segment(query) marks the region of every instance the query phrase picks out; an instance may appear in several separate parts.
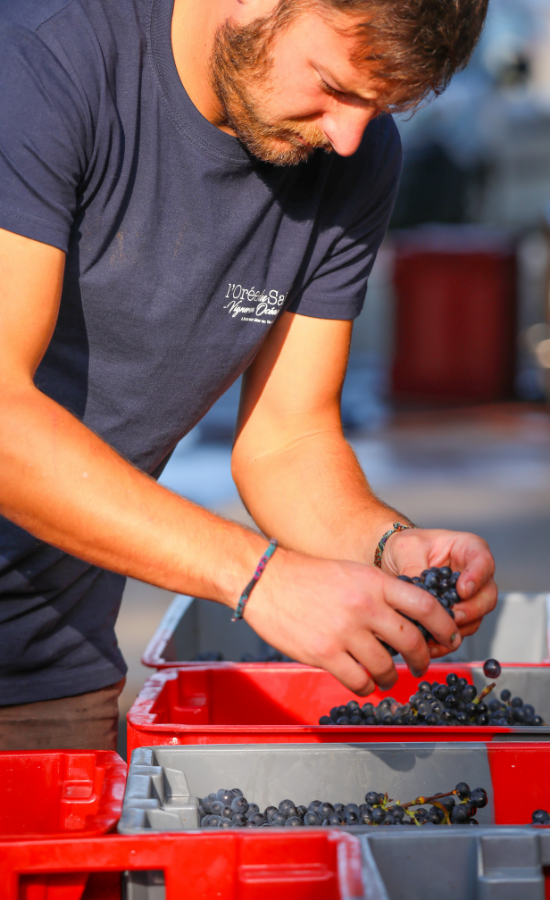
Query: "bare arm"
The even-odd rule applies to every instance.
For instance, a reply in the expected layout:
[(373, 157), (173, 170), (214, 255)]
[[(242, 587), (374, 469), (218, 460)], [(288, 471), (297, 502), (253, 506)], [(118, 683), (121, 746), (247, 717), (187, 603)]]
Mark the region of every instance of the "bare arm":
[(238, 596), (266, 543), (254, 533), (224, 520), (166, 490), (126, 461), (66, 410), (38, 390), (33, 383), (34, 373), (47, 347), (57, 318), (64, 268), (64, 253), (52, 247), (0, 230), (0, 512), (43, 540), (97, 565), (176, 591), (198, 593), (226, 603)]
[[(347, 364), (351, 332), (351, 322), (318, 319), (285, 313), (272, 330), (264, 346), (247, 373), (244, 383), (233, 460), (233, 476), (247, 508), (266, 534), (277, 536), (287, 546), (315, 556), (372, 564), (377, 543), (396, 520), (407, 523), (408, 519), (375, 497), (342, 431), (340, 415), (340, 395)], [(426, 566), (450, 564), (464, 572), (458, 586), (462, 597), (469, 600), (456, 615), (464, 635), (477, 629), (483, 615), (495, 607), (494, 561), (484, 541), (472, 534), (424, 530), (392, 535), (383, 556), (385, 570), (394, 574), (418, 574)], [(445, 647), (433, 648), (433, 656), (448, 652)]]
[[(175, 591), (201, 595), (234, 608), (266, 545), (264, 538), (176, 496), (133, 467), (77, 419), (35, 387), (32, 379), (51, 337), (57, 317), (64, 267), (63, 253), (48, 246), (0, 230), (0, 512), (41, 539), (90, 562)], [(372, 692), (375, 682), (389, 688), (397, 678), (393, 662), (378, 640), (377, 634), (401, 652), (414, 672), (421, 674), (429, 663), (428, 648), (415, 627), (395, 611), (399, 609), (426, 624), (448, 650), (461, 644), (453, 623), (433, 598), (383, 573), (359, 563), (317, 559), (281, 547), (270, 562), (247, 607), (246, 618), (261, 636), (299, 661), (323, 667), (360, 695)], [(272, 477), (276, 489), (289, 487), (276, 470)]]
[(252, 516), (266, 534), (275, 533), (286, 545), (313, 555), (371, 563), (379, 539), (399, 515), (405, 523), (409, 520), (376, 498), (343, 434), (340, 413), (340, 394), (347, 367), (352, 322), (325, 320), (285, 313), (276, 325), (245, 377), (233, 456), (233, 475), (243, 499)]

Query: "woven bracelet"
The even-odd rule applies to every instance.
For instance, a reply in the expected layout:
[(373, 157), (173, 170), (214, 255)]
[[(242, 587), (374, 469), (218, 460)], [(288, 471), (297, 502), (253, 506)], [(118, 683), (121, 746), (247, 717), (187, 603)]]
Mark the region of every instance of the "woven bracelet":
[(233, 623), (243, 618), (244, 610), (249, 597), (260, 578), (269, 560), (274, 553), (278, 545), (277, 539), (271, 539), (267, 549), (261, 558), (256, 569), (253, 577), (246, 587), (240, 597), (232, 619)]
[(374, 557), (374, 566), (381, 568), (382, 560), (382, 553), (386, 543), (390, 536), (395, 533), (410, 529), (414, 529), (418, 526), (412, 525), (405, 525), (398, 523), (394, 523), (393, 527), (384, 534), (380, 540), (376, 549)]

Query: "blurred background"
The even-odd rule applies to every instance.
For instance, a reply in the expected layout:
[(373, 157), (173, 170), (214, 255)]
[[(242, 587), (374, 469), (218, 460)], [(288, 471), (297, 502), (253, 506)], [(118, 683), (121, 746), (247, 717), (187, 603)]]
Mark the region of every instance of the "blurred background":
[[(404, 147), (404, 172), (390, 230), (372, 272), (364, 311), (355, 324), (351, 360), (342, 400), (344, 425), (362, 466), (377, 493), (421, 525), (474, 531), (488, 540), (497, 561), (497, 581), (502, 591), (550, 591), (550, 118), (550, 0), (492, 0), (487, 24), (474, 58), (443, 95), (413, 116), (397, 119)], [(230, 477), (230, 451), (239, 393), (237, 383), (178, 446), (160, 481), (170, 489), (238, 521), (249, 522)], [(135, 581), (128, 582), (117, 627), (118, 639), (130, 669), (121, 702), (121, 723), (148, 674), (139, 659), (174, 595)], [(125, 752), (123, 724), (119, 751)]]

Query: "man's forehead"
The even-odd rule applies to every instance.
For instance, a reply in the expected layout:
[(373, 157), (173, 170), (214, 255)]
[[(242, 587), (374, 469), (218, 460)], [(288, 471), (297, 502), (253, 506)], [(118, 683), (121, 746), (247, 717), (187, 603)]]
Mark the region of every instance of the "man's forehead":
[(317, 66), (326, 74), (334, 87), (343, 93), (348, 93), (368, 102), (375, 102), (381, 108), (390, 108), (399, 92), (399, 79), (382, 79), (376, 74), (378, 57), (382, 48), (374, 46), (374, 39), (370, 48), (366, 40), (368, 24), (364, 16), (336, 10), (329, 10), (325, 4), (315, 1), (302, 12), (319, 18), (325, 27), (330, 29), (334, 37), (327, 55), (325, 44), (314, 45), (310, 52)]

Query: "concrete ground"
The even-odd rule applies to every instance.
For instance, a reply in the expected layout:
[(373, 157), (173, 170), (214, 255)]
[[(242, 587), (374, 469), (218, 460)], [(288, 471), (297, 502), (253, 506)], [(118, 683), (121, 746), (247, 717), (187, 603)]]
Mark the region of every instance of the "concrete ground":
[[(471, 409), (400, 413), (374, 434), (357, 434), (350, 440), (373, 487), (382, 498), (421, 525), (471, 531), (481, 534), (491, 545), (497, 564), (497, 581), (501, 590), (550, 591), (550, 413), (543, 407), (510, 404)], [(228, 445), (188, 442), (174, 457), (162, 478), (164, 484), (238, 521), (250, 521), (231, 482)], [(121, 722), (148, 674), (139, 659), (174, 595), (135, 581), (128, 581), (117, 626), (118, 640), (129, 666), (127, 685), (121, 699)], [(125, 752), (124, 727), (121, 723), (120, 751)]]

